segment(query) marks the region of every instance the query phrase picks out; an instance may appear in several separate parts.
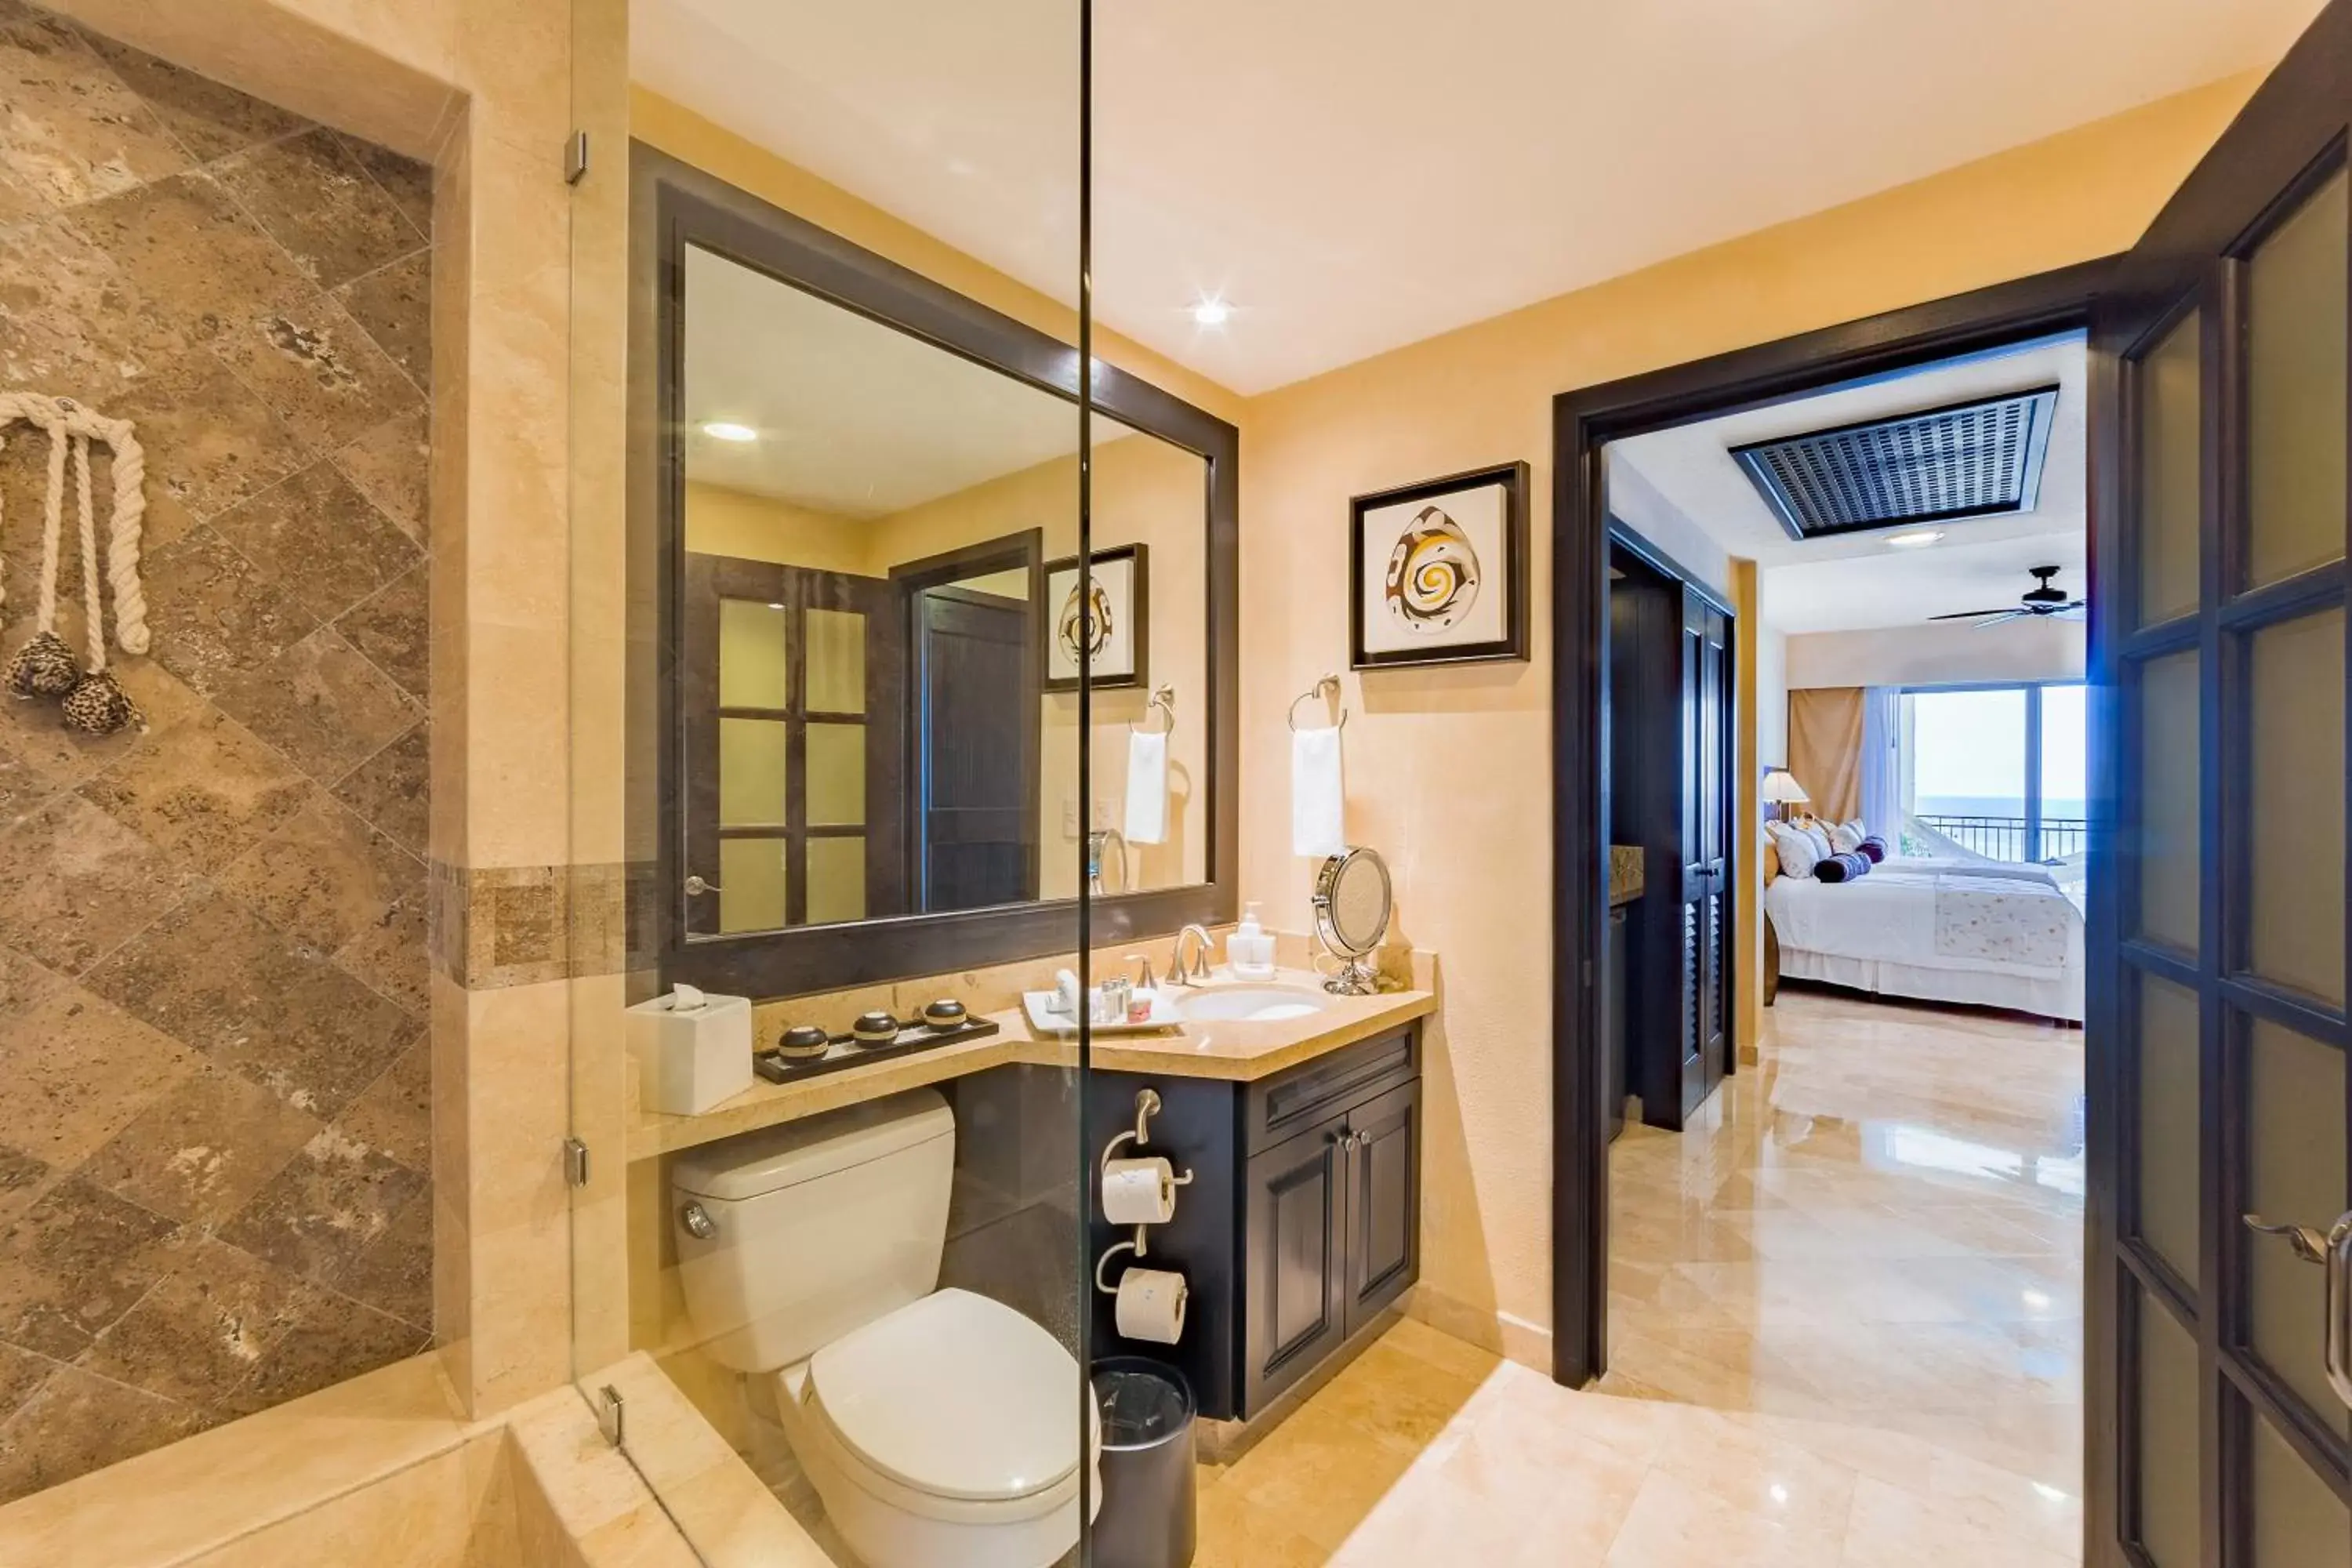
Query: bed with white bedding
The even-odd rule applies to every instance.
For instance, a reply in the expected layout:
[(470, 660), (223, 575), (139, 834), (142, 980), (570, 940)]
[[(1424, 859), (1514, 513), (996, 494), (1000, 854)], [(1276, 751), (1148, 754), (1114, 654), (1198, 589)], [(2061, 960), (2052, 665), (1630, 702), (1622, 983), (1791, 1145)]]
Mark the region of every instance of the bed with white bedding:
[(1994, 862), (1891, 858), (1852, 881), (1833, 883), (1791, 875), (1776, 876), (1765, 889), (1765, 905), (1780, 941), (1781, 974), (1880, 994), (2016, 1009), (2076, 1023), (2084, 1018), (2084, 919), (2079, 883), (2066, 883), (2044, 867)]

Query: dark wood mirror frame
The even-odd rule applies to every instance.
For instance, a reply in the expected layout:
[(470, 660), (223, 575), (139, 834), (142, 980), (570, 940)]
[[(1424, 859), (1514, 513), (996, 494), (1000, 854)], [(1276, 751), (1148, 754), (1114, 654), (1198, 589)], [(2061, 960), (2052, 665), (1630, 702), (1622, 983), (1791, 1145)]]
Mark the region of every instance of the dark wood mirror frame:
[[(689, 243), (1068, 401), (1076, 416), (1080, 366), (1077, 350), (656, 150), (637, 143), (631, 154), (629, 557), (632, 666), (629, 694), (632, 818), (656, 817), (651, 895), (631, 900), (630, 951), (659, 954), (662, 981), (768, 999), (1074, 952), (1080, 941), (1077, 899), (688, 940), (681, 883), (684, 785), (677, 679), (680, 650), (684, 474), (680, 427), (685, 253)], [(1095, 410), (1204, 459), (1209, 788), (1205, 883), (1088, 899), (1093, 946), (1174, 932), (1185, 924), (1229, 922), (1236, 914), (1238, 874), (1238, 430), (1230, 423), (1099, 360), (1093, 374)]]

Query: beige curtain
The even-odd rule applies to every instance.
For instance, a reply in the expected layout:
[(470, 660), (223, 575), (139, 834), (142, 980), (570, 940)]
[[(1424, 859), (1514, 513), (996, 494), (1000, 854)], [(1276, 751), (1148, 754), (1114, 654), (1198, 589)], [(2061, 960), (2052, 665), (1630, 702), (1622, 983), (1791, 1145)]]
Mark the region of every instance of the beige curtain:
[(1862, 688), (1799, 689), (1789, 693), (1789, 769), (1811, 798), (1811, 812), (1832, 822), (1845, 822), (1860, 815), (1860, 765), (1864, 722), (1864, 693)]

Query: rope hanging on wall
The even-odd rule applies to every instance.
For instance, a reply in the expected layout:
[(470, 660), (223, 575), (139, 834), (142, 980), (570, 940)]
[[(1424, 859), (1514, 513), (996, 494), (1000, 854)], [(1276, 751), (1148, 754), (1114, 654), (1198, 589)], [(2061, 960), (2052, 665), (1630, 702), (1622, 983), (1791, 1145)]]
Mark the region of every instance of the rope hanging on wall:
[[(144, 721), (107, 668), (105, 621), (91, 473), (91, 442), (101, 442), (112, 452), (112, 507), (105, 551), (103, 582), (113, 593), (116, 643), (126, 653), (144, 654), (151, 640), (139, 571), (141, 531), (144, 510), (143, 457), (131, 422), (109, 418), (69, 399), (32, 393), (0, 393), (0, 431), (20, 421), (46, 430), (49, 443), (35, 633), (0, 669), (0, 684), (19, 699), (60, 698), (63, 719), (71, 729), (104, 735)], [(74, 480), (88, 659), (86, 670), (56, 630), (59, 566), (64, 544), (65, 489), (69, 466)]]

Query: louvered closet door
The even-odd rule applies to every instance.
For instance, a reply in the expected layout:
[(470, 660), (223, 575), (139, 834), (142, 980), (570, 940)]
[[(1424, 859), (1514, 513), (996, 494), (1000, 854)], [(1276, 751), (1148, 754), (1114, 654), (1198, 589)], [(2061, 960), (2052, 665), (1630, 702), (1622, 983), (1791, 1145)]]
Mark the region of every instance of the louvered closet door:
[(1727, 1052), (1727, 1026), (1728, 878), (1726, 770), (1728, 726), (1726, 695), (1728, 619), (1719, 608), (1692, 588), (1685, 587), (1681, 646), (1682, 830), (1684, 851), (1682, 905), (1681, 1114), (1686, 1120), (1721, 1080)]
[(2103, 303), (2095, 343), (2095, 818), (2093, 886), (2091, 1377), (2088, 1562), (2181, 1568), (2344, 1568), (2352, 1563), (2352, 1231), (2346, 1044), (2347, 257), (2352, 236), (2343, 146), (2352, 94), (2352, 8), (2336, 0), (2162, 214)]

